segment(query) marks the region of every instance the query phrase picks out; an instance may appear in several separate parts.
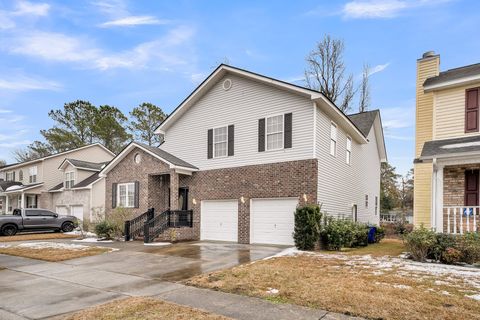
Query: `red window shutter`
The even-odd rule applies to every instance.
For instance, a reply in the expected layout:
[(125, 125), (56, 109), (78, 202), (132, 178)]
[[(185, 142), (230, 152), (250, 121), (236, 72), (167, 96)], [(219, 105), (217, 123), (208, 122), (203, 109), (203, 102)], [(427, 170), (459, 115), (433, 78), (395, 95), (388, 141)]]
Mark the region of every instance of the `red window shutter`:
[(477, 169), (473, 170), (466, 170), (465, 173), (465, 201), (464, 205), (467, 206), (478, 206), (479, 204), (479, 171), (480, 170)]
[(466, 90), (466, 97), (465, 120), (465, 133), (472, 132), (479, 132), (479, 88), (475, 88)]

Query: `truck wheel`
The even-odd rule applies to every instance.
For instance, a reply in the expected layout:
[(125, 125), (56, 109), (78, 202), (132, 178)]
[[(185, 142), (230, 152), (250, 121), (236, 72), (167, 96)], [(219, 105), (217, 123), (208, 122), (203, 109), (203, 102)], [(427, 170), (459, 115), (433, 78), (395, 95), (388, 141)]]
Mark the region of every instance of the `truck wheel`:
[(74, 224), (71, 222), (65, 222), (63, 223), (61, 228), (63, 232), (70, 232), (74, 230), (75, 228)]
[(4, 236), (14, 236), (17, 232), (18, 228), (14, 225), (6, 225), (2, 227), (1, 232)]

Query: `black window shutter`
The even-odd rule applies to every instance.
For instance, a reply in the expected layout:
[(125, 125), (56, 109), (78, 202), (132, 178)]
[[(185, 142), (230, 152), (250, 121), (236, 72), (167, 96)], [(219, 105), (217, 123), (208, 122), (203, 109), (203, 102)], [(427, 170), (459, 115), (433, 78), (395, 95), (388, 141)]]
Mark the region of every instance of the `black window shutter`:
[(234, 125), (229, 125), (228, 128), (228, 156), (233, 156), (234, 154)]
[(135, 186), (134, 195), (134, 208), (139, 208), (139, 181), (135, 181), (134, 186)]
[(35, 204), (34, 208), (38, 208), (38, 195), (35, 195)]
[(284, 148), (292, 148), (292, 113), (289, 113), (284, 115)]
[(261, 152), (265, 151), (265, 118), (261, 119), (259, 119), (258, 124), (258, 151)]
[(207, 150), (207, 158), (209, 159), (213, 158), (213, 129), (209, 129), (208, 132), (208, 137)]
[(17, 172), (13, 171), (13, 181), (16, 181), (15, 174)]
[(112, 208), (116, 208), (117, 204), (117, 183), (112, 183)]

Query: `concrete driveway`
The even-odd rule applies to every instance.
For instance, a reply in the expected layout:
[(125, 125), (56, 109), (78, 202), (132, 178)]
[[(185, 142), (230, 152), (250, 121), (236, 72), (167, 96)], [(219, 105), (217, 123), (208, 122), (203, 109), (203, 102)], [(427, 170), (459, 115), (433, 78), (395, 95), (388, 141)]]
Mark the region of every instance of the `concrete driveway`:
[(280, 252), (283, 248), (277, 247), (205, 242), (182, 243), (166, 247), (145, 246), (140, 242), (129, 242), (127, 243), (102, 244), (102, 246), (116, 247), (119, 251), (95, 256), (54, 263), (4, 255), (0, 255), (0, 267), (6, 268), (0, 271), (0, 319), (40, 319), (53, 317), (79, 310), (125, 296), (157, 296), (185, 288), (176, 282), (198, 274), (231, 267), (270, 256)]

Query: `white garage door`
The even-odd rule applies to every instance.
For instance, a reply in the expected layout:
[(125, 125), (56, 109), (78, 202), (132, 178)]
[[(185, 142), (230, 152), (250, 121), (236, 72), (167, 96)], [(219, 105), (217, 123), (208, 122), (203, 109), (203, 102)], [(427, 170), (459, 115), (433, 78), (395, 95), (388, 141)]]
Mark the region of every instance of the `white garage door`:
[(229, 200), (225, 201), (219, 200), (213, 201), (201, 201), (201, 240), (233, 241), (238, 242), (238, 200)]
[(56, 213), (59, 215), (68, 215), (68, 210), (66, 206), (57, 206), (56, 209)]
[(71, 206), (71, 215), (76, 217), (78, 219), (83, 221), (84, 217), (83, 212), (83, 206)]
[(293, 245), (294, 243), (292, 234), (294, 230), (294, 212), (298, 203), (298, 198), (279, 198), (277, 199), (252, 199), (250, 213), (251, 243), (289, 245)]

